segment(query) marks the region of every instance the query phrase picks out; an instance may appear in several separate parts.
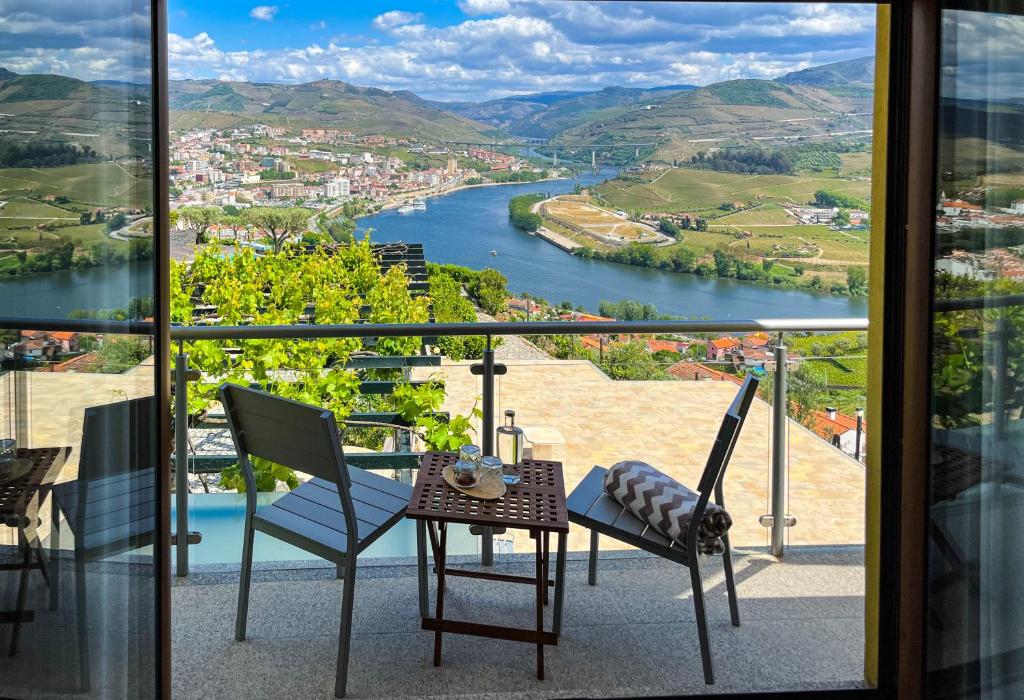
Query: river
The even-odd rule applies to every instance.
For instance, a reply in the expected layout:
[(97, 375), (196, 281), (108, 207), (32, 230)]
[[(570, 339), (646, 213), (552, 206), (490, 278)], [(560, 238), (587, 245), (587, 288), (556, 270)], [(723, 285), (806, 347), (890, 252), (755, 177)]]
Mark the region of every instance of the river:
[(510, 197), (530, 193), (562, 194), (571, 192), (576, 184), (593, 185), (615, 174), (611, 169), (596, 175), (588, 172), (579, 179), (471, 188), (427, 200), (427, 210), (403, 214), (391, 209), (359, 220), (359, 232), (371, 228), (373, 241), (423, 242), (428, 260), (462, 265), (477, 269), (488, 267), (500, 270), (508, 279), (510, 291), (526, 291), (557, 304), (566, 300), (596, 313), (601, 300), (635, 299), (655, 305), (660, 313), (679, 316), (727, 319), (766, 318), (861, 317), (867, 315), (867, 300), (787, 289), (769, 288), (742, 281), (679, 274), (575, 257), (540, 239), (509, 225), (507, 205)]
[[(588, 173), (579, 179), (471, 188), (428, 199), (428, 210), (402, 214), (393, 209), (359, 220), (359, 232), (371, 228), (373, 240), (423, 242), (428, 260), (477, 268), (492, 267), (505, 274), (513, 292), (527, 291), (555, 303), (569, 301), (596, 313), (601, 300), (635, 299), (655, 305), (660, 313), (687, 317), (732, 318), (796, 318), (866, 316), (866, 300), (793, 290), (768, 288), (740, 281), (697, 277), (578, 258), (509, 225), (506, 206), (511, 196), (537, 192), (559, 194), (571, 192), (577, 182), (589, 186), (615, 174), (609, 169), (597, 175)], [(0, 316), (64, 318), (74, 309), (125, 308), (130, 297), (150, 294), (152, 271), (148, 261), (80, 270), (62, 271), (0, 281)]]

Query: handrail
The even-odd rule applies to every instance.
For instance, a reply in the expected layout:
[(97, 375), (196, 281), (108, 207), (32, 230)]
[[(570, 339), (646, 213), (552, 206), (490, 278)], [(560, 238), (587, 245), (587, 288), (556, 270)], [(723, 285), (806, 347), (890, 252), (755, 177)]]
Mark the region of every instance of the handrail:
[(954, 299), (936, 299), (935, 304), (935, 312), (947, 312), (967, 310), (981, 310), (1003, 308), (1014, 306), (1024, 306), (1024, 293), (1015, 295), (1007, 295), (983, 297), (977, 297)]
[[(814, 332), (819, 331), (866, 331), (869, 327), (867, 318), (807, 318), (732, 320), (587, 321), (576, 322), (568, 321), (459, 323), (351, 324), (302, 324), (255, 326), (172, 326), (170, 332), (172, 340), (278, 339), (418, 336), (429, 330), (431, 336), (558, 335), (684, 333)], [(151, 322), (80, 319), (41, 319), (0, 317), (0, 329), (26, 329), (53, 331), (71, 331), (88, 333), (153, 334), (155, 326)]]
[(506, 322), (472, 323), (312, 325), (224, 326), (172, 326), (171, 333), (172, 340), (261, 339), (373, 337), (417, 336), (428, 330), (431, 336), (560, 335), (683, 333), (715, 332), (719, 333), (867, 330), (867, 319), (859, 318), (839, 319), (783, 319), (720, 321), (664, 321)]

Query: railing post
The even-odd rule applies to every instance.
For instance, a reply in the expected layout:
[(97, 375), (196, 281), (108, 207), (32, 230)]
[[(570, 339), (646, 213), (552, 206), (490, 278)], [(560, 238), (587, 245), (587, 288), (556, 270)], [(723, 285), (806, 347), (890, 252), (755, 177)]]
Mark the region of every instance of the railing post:
[(182, 343), (179, 343), (179, 350), (175, 357), (175, 471), (176, 525), (176, 574), (180, 577), (187, 576), (189, 567), (188, 498), (188, 414), (187, 391), (188, 357), (184, 352)]
[[(494, 357), (494, 352), (492, 348), (492, 339), (489, 334), (486, 338), (486, 348), (483, 353), (483, 369), (482, 428), (481, 447), (484, 455), (494, 455), (494, 378), (495, 374)], [(481, 536), (481, 565), (486, 566), (493, 566), (494, 552), (493, 529), (485, 528)]]
[(786, 521), (786, 453), (787, 403), (787, 349), (782, 343), (781, 333), (779, 343), (774, 350), (776, 369), (775, 387), (773, 401), (772, 453), (771, 478), (771, 555), (778, 557), (783, 556)]
[(1006, 427), (1006, 384), (1008, 377), (1008, 353), (1009, 333), (1005, 310), (1000, 310), (1000, 315), (996, 323), (995, 346), (993, 361), (994, 369), (994, 380), (992, 386), (992, 404), (994, 431), (997, 438), (1004, 438)]

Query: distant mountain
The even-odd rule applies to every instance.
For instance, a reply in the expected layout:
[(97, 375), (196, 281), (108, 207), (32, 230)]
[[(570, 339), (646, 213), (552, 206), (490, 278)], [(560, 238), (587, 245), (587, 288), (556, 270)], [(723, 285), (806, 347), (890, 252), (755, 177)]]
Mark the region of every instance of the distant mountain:
[(561, 91), (518, 95), (479, 103), (469, 102), (448, 103), (444, 102), (431, 102), (433, 106), (494, 126), (517, 136), (540, 138), (548, 138), (573, 125), (606, 115), (606, 111), (625, 108), (644, 103), (652, 104), (663, 98), (664, 93), (695, 89), (690, 84), (647, 88), (629, 88), (613, 86), (594, 91)]
[(5, 81), (19, 76), (19, 74), (9, 70), (3, 67), (0, 67), (0, 81)]
[(855, 59), (819, 66), (788, 73), (776, 80), (781, 83), (787, 85), (801, 85), (831, 90), (838, 88), (854, 87), (872, 89), (874, 81), (874, 68), (875, 60), (873, 56)]
[[(393, 92), (371, 87), (359, 87), (335, 80), (324, 80), (296, 85), (207, 80), (186, 80), (169, 82), (170, 109), (179, 114), (172, 115), (172, 122), (182, 126), (206, 125), (223, 127), (233, 123), (260, 121), (327, 125), (345, 128), (357, 134), (385, 134), (443, 140), (452, 139), (482, 139), (490, 127), (465, 117), (442, 109), (408, 91)], [(216, 113), (212, 118), (203, 117), (204, 113)]]
[[(149, 126), (152, 118), (148, 92), (114, 89), (64, 76), (48, 74), (17, 75), (7, 71), (0, 74), (0, 111), (5, 115), (2, 122), (8, 138), (73, 142), (89, 146), (99, 153), (116, 157), (127, 154), (126, 148), (147, 149), (150, 138)], [(136, 132), (134, 138), (126, 139), (126, 131)]]
[(667, 161), (687, 158), (702, 150), (733, 147), (750, 148), (768, 148), (785, 146), (800, 141), (826, 141), (841, 138), (866, 140), (870, 138), (871, 95), (838, 95), (826, 89), (798, 84), (788, 85), (777, 81), (745, 79), (721, 82), (691, 90), (665, 94), (657, 104), (635, 105), (626, 109), (610, 110), (604, 115), (567, 128), (555, 137), (554, 141), (613, 144), (617, 143), (656, 143), (653, 157)]

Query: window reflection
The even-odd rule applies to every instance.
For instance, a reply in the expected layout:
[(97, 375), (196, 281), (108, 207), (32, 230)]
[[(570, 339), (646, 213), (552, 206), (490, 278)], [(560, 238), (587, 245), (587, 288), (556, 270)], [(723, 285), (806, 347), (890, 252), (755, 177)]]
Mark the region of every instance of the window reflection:
[(1017, 533), (1024, 520), (1024, 415), (1024, 377), (1019, 370), (1024, 354), (1024, 121), (1024, 76), (1020, 68), (1024, 47), (1024, 16), (950, 10), (943, 12), (939, 123), (941, 132), (936, 210), (936, 263), (932, 410), (933, 434), (927, 635), (929, 686), (934, 695), (1020, 697), (1024, 665), (1024, 618), (1016, 573), (1024, 562), (1024, 547)]

